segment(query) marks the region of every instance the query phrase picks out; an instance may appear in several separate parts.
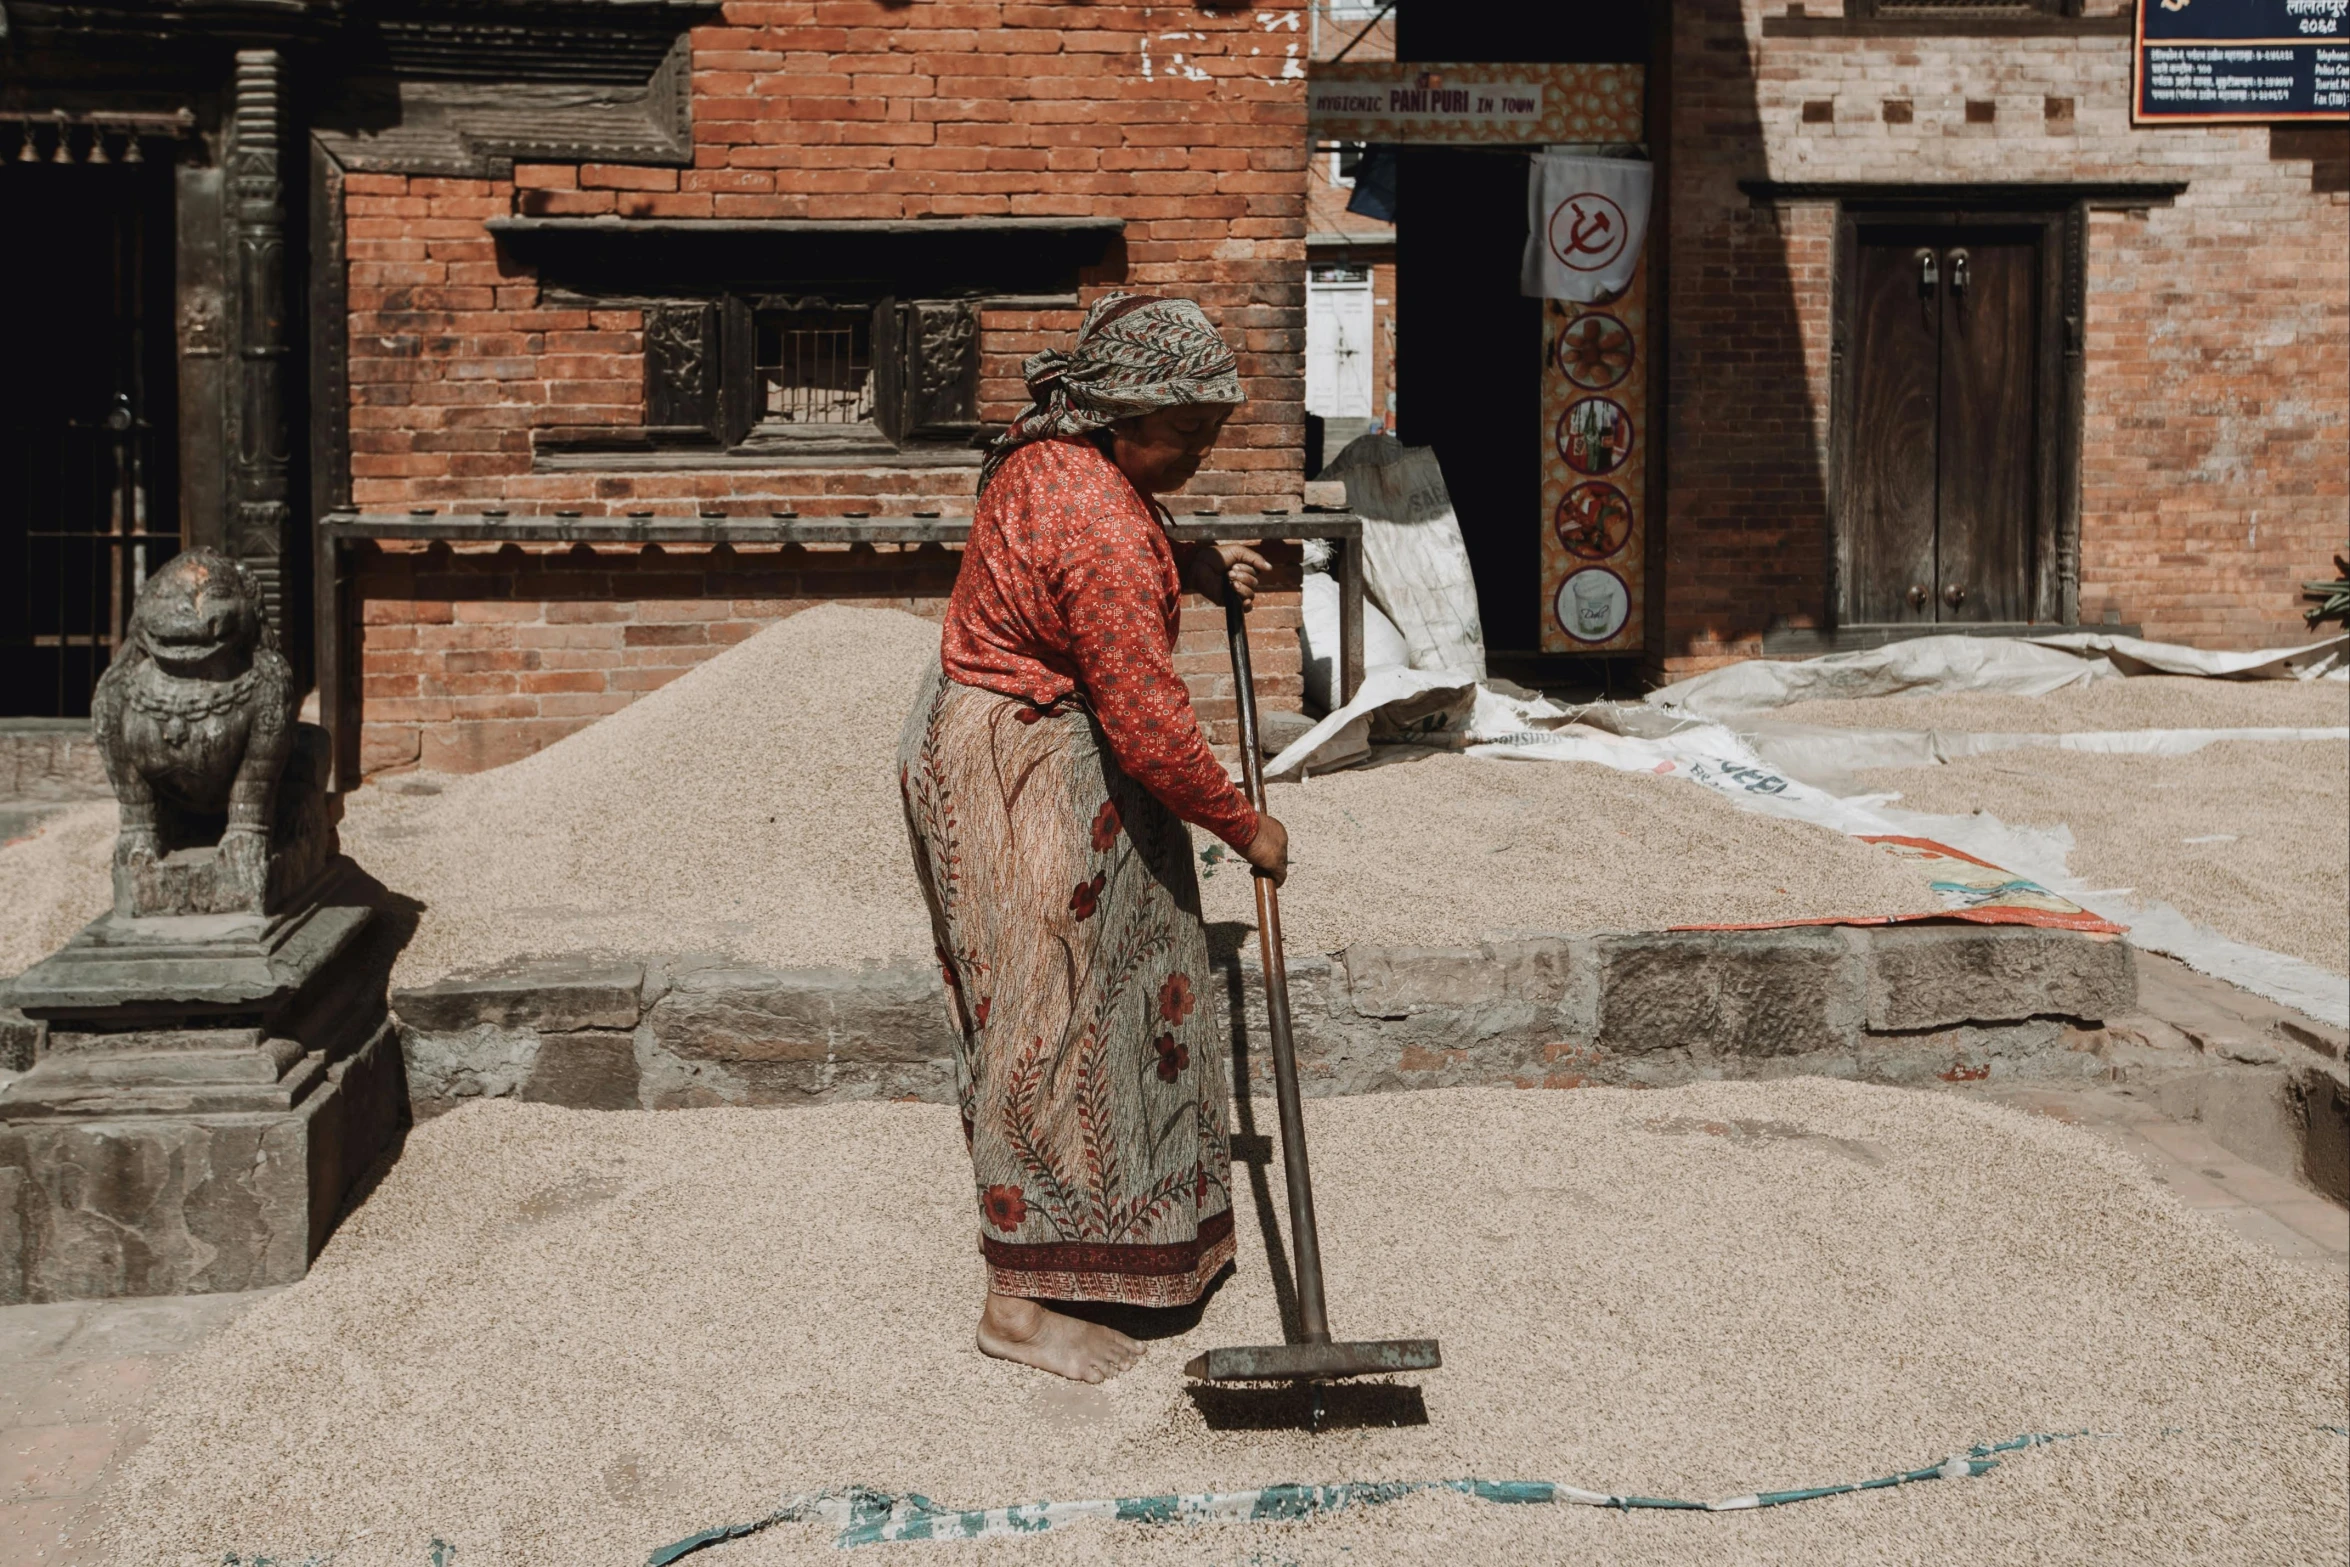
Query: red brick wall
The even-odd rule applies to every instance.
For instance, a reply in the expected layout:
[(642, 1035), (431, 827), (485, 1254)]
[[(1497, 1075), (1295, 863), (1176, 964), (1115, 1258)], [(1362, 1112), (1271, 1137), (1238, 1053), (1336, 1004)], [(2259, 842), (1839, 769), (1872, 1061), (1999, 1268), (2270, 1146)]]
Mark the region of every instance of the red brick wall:
[(1833, 206), (1824, 202), (1757, 209), (1736, 189), (1739, 178), (1883, 182), (2188, 180), (2186, 195), (2141, 217), (2100, 213), (2089, 223), (2080, 615), (2093, 623), (2110, 611), (2154, 637), (2224, 647), (2290, 640), (2301, 634), (2296, 590), (2350, 534), (2350, 196), (2262, 126), (2131, 128), (2127, 35), (2031, 38), (1763, 36), (1761, 20), (1780, 0), (1699, 0), (1676, 9), (1673, 108), (1671, 364), (1664, 636), (1652, 653), (1671, 672), (1758, 652), (1766, 628), (1824, 624), (1827, 586), (1826, 454)]
[[(361, 766), (365, 774), (404, 769), (471, 772), (517, 760), (613, 712), (789, 615), (820, 601), (899, 609), (936, 619), (951, 589), (960, 553), (937, 546), (559, 550), (437, 545), (362, 549), (355, 565), (362, 651)], [(1214, 744), (1234, 740), (1234, 708), (1221, 609), (1187, 596), (1176, 659)], [(1262, 595), (1251, 618), (1251, 658), (1260, 703), (1267, 708), (1298, 709), (1303, 692), (1296, 635), (1300, 602), (1294, 589)]]
[[(795, 500), (807, 514), (967, 501), (974, 470), (533, 473), (530, 432), (559, 425), (637, 425), (644, 414), (638, 312), (543, 309), (531, 274), (500, 259), (482, 221), (511, 213), (683, 218), (893, 218), (958, 215), (1118, 216), (1125, 238), (1083, 282), (1087, 299), (1113, 285), (1195, 297), (1235, 345), (1251, 400), (1190, 493), (1236, 508), (1297, 503), (1302, 422), (1304, 139), (1301, 12), (1288, 5), (1158, 13), (1106, 5), (741, 3), (693, 35), (694, 167), (519, 165), (512, 181), (356, 175), (347, 180), (354, 499), (364, 509), (502, 504), (518, 512)], [(1077, 311), (991, 312), (982, 323), (984, 416), (1001, 421), (1022, 402), (1019, 361), (1074, 329)]]
[[(516, 514), (799, 510), (804, 516), (968, 510), (977, 466), (534, 471), (532, 432), (559, 426), (637, 426), (645, 413), (639, 313), (547, 307), (529, 270), (501, 259), (483, 221), (508, 214), (821, 219), (985, 215), (1122, 217), (1125, 237), (1081, 282), (1084, 300), (1114, 286), (1197, 298), (1236, 349), (1250, 399), (1177, 509), (1297, 506), (1301, 487), (1304, 209), (1303, 13), (1289, 0), (1238, 10), (998, 3), (886, 5), (877, 0), (740, 0), (693, 36), (694, 166), (521, 165), (511, 181), (351, 174), (346, 180), (353, 499), (365, 511), (508, 509)], [(924, 557), (683, 562), (621, 555), (523, 558), (387, 555), (371, 566), (362, 670), (368, 765), (486, 766), (526, 753), (817, 596), (936, 607), (946, 566)], [(1079, 310), (999, 311), (982, 317), (982, 416), (1001, 422), (1024, 402), (1019, 363), (1038, 348), (1067, 342)], [(1266, 647), (1269, 702), (1295, 677), (1295, 648)]]

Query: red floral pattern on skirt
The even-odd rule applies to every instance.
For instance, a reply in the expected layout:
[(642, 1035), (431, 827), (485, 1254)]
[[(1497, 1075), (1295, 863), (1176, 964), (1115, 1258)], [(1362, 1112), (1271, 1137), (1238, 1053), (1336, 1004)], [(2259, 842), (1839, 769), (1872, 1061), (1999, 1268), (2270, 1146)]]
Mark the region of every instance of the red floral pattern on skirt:
[(951, 977), (945, 996), (958, 1036), (957, 1083), (992, 1290), (1009, 1295), (1164, 1306), (1190, 1303), (1232, 1255), (1227, 1081), (1214, 1008), (1199, 1006), (1198, 979), (1210, 972), (1189, 832), (1157, 797), (1119, 769), (1093, 715), (1079, 706), (1047, 712), (1026, 701), (950, 681), (932, 673), (901, 737), (905, 807), (917, 870)]

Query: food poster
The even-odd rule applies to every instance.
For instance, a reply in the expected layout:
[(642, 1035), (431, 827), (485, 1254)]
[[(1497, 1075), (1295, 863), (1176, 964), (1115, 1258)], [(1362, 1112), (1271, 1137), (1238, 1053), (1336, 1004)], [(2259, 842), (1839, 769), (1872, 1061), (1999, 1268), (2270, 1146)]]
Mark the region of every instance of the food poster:
[(1610, 653), (1642, 650), (1644, 642), (1643, 601), (1646, 494), (1647, 265), (1644, 260), (1621, 293), (1587, 304), (1560, 299), (1543, 300), (1542, 445), (1542, 536), (1543, 652)]

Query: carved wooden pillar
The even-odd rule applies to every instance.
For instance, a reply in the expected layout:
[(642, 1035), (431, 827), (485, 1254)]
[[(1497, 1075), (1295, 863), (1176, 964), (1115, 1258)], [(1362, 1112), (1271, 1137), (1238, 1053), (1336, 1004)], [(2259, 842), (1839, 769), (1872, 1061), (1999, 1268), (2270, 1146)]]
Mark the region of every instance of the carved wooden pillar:
[(229, 399), (232, 517), (229, 551), (255, 573), (264, 589), (271, 621), (283, 634), (287, 625), (285, 563), (289, 557), (291, 433), (287, 424), (289, 348), (286, 315), (285, 194), (281, 167), (284, 127), (281, 86), (283, 58), (277, 50), (255, 49), (236, 53), (228, 158), (228, 202), (237, 310), (234, 386)]

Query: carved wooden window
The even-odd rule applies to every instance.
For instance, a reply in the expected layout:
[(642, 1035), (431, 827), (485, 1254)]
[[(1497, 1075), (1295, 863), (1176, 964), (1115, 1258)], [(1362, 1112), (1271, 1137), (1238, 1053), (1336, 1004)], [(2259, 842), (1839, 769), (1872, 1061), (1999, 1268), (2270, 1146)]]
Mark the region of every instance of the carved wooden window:
[(978, 307), (969, 301), (731, 296), (649, 303), (644, 312), (646, 437), (657, 445), (853, 455), (968, 446), (978, 431)]

